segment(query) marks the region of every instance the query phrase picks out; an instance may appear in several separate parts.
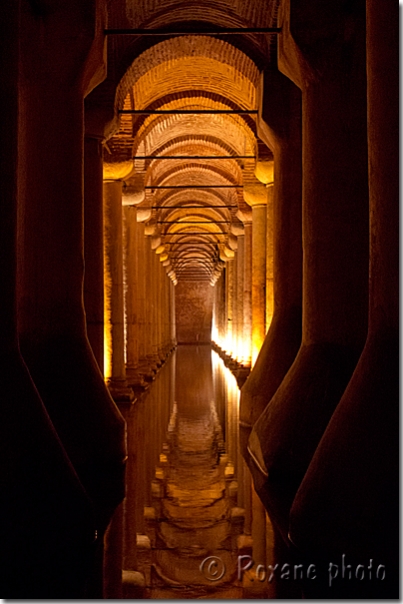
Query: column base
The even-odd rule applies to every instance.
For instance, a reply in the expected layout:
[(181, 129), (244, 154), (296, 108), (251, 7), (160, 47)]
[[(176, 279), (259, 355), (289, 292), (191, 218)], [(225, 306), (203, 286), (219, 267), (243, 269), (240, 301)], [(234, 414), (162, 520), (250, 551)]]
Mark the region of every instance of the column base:
[(251, 371), (251, 367), (249, 366), (245, 366), (241, 365), (238, 369), (236, 369), (234, 373), (239, 389), (243, 388), (242, 387), (246, 381)]
[(133, 389), (134, 391), (143, 390), (147, 389), (150, 383), (146, 381), (142, 372), (140, 372), (139, 367), (132, 368), (128, 367), (130, 368), (126, 368), (127, 383), (129, 387)]
[(145, 599), (146, 584), (146, 580), (144, 574), (140, 572), (132, 570), (122, 570), (122, 576), (123, 598), (126, 599)]
[(123, 403), (132, 404), (135, 400), (135, 395), (132, 388), (128, 386), (127, 380), (108, 380), (106, 384), (111, 395), (113, 399), (116, 403)]
[(148, 384), (154, 380), (157, 370), (156, 366), (146, 359), (144, 359), (137, 368), (138, 375), (140, 375), (144, 381)]

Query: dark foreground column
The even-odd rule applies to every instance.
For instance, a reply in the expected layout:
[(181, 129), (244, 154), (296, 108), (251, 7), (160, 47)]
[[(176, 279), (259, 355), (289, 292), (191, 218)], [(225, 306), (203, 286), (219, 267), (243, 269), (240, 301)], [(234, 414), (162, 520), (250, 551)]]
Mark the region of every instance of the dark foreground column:
[(94, 136), (86, 135), (84, 143), (84, 226), (85, 266), (84, 295), (87, 333), (90, 344), (102, 374), (104, 370), (104, 271), (103, 248), (103, 194), (102, 185), (103, 181), (102, 160), (102, 138)]
[[(87, 338), (83, 302), (83, 148), (84, 144), (83, 107), (84, 95), (103, 78), (103, 14), (101, 5), (74, 0), (64, 3), (49, 1), (38, 14), (32, 4), (23, 0), (23, 17), (20, 130), (21, 148), (21, 212), (19, 225), (21, 237), (21, 264), (20, 269), (21, 297), (19, 323), (21, 348), (31, 374), (62, 442), (86, 490), (94, 503), (101, 533), (124, 494), (124, 471), (126, 452), (123, 419), (108, 392)], [(84, 32), (77, 39), (77, 31)]]
[(275, 393), (294, 360), (301, 342), (302, 316), (302, 200), (301, 113), (301, 92), (288, 78), (277, 71), (265, 71), (263, 78), (261, 117), (258, 122), (259, 136), (274, 152), (273, 245), (274, 307), (273, 319), (254, 367), (241, 391), (240, 412), (241, 445), (244, 456), (248, 456), (246, 445), (253, 426)]
[[(399, 352), (399, 236), (398, 101), (398, 5), (391, 0), (381, 3), (371, 0), (367, 4), (367, 41), (369, 180), (371, 220), (369, 333), (363, 354), (346, 391), (333, 416), (298, 492), (291, 511), (290, 537), (304, 555), (340, 563), (344, 553), (345, 563), (352, 565), (354, 577), (350, 580), (339, 577), (328, 591), (327, 597), (380, 598), (399, 598), (399, 546), (398, 542), (399, 504), (398, 470), (399, 446), (398, 435), (399, 391), (398, 356)], [(364, 579), (359, 579), (362, 569), (355, 575), (358, 565), (364, 565)], [(371, 558), (373, 570), (370, 578), (369, 567)], [(312, 585), (306, 597), (313, 596)], [(384, 577), (382, 569), (377, 573), (379, 565), (384, 565)]]
[(342, 1), (327, 5), (316, 2), (315, 19), (311, 19), (312, 5), (308, 1), (284, 3), (279, 62), (281, 67), (302, 89), (303, 121), (303, 328), (302, 345), (294, 363), (263, 413), (255, 424), (249, 440), (249, 449), (257, 469), (257, 489), (287, 538), (289, 508), (323, 433), (351, 377), (363, 348), (367, 331), (368, 278), (368, 197), (366, 107), (365, 22), (365, 1), (358, 1), (351, 10)]
[(13, 599), (80, 599), (85, 597), (85, 587), (94, 548), (95, 528), (91, 505), (59, 440), (19, 351), (17, 335), (17, 306), (16, 302), (18, 167), (25, 159), (18, 144), (19, 126), (19, 85), (20, 1), (0, 5), (0, 61), (2, 80), (0, 91), (0, 170), (2, 186), (0, 192), (1, 219), (0, 224), (0, 278), (2, 290), (0, 298), (0, 334), (1, 412), (0, 431), (1, 451), (0, 470), (1, 492), (0, 515), (0, 587), (3, 597)]

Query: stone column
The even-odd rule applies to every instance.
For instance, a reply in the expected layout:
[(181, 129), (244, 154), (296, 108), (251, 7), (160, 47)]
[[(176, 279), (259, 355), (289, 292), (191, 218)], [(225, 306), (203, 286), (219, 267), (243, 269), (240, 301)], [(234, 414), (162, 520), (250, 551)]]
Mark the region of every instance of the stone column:
[[(368, 283), (368, 190), (366, 110), (365, 21), (365, 2), (358, 3), (354, 12), (349, 12), (346, 5), (320, 5), (313, 21), (309, 18), (310, 8), (303, 0), (290, 19), (289, 2), (284, 2), (281, 26), (279, 65), (302, 88), (303, 122), (303, 325), (302, 346), (290, 370), (256, 424), (249, 440), (249, 448), (265, 488), (258, 487), (286, 536), (288, 532), (288, 514), (291, 503), (329, 420), (349, 381), (364, 345), (367, 329)], [(322, 52), (317, 54), (319, 39)]]
[(165, 361), (165, 356), (163, 336), (163, 324), (165, 311), (164, 288), (164, 271), (159, 257), (157, 257), (158, 285), (159, 283), (158, 292), (157, 321), (158, 329), (158, 355), (162, 363)]
[(241, 365), (244, 361), (244, 307), (243, 303), (244, 285), (244, 246), (245, 236), (243, 234), (238, 236), (237, 265), (236, 293), (237, 305), (237, 359)]
[(267, 193), (266, 188), (263, 184), (256, 182), (255, 184), (244, 184), (244, 196), (245, 200), (252, 208), (252, 283), (251, 294), (252, 316), (252, 366), (254, 365), (265, 337), (265, 322), (266, 306), (265, 297), (266, 275), (266, 215)]
[(399, 57), (398, 5), (390, 0), (381, 4), (371, 0), (366, 3), (367, 12), (368, 136), (369, 147), (370, 249), (369, 329), (365, 348), (352, 378), (329, 424), (293, 503), (290, 532), (291, 538), (302, 552), (315, 552), (316, 556), (350, 554), (350, 562), (355, 565), (370, 554), (376, 564), (385, 564), (386, 579), (375, 583), (367, 581), (356, 582), (353, 598), (397, 598), (399, 593), (398, 519), (399, 515), (398, 462), (399, 438), (398, 422), (399, 378), (398, 369), (399, 347), (399, 216), (398, 115)]
[(173, 347), (176, 347), (177, 342), (176, 339), (176, 321), (175, 316), (176, 318), (175, 303), (175, 286), (171, 279), (169, 281), (171, 301), (171, 342)]
[(101, 137), (86, 135), (84, 141), (84, 252), (85, 264), (84, 287), (84, 302), (86, 317), (87, 336), (101, 372), (104, 370), (104, 270), (103, 249), (103, 197), (102, 184), (103, 180), (102, 163), (103, 150)]
[(251, 216), (250, 221), (246, 215), (245, 217), (244, 224), (245, 232), (244, 255), (244, 289), (243, 298), (244, 320), (244, 331), (245, 351), (243, 364), (247, 367), (251, 367), (252, 351), (252, 299), (251, 295), (252, 273), (252, 229)]
[(263, 73), (261, 85), (261, 108), (258, 123), (259, 136), (274, 152), (274, 178), (272, 169), (269, 164), (259, 166), (258, 170), (260, 177), (268, 183), (273, 180), (273, 277), (274, 315), (260, 353), (252, 372), (242, 389), (240, 405), (241, 431), (241, 444), (244, 454), (248, 459), (247, 443), (251, 429), (277, 390), (295, 358), (301, 343), (302, 317), (302, 164), (301, 131), (301, 92), (289, 79), (276, 70), (267, 70)]
[(251, 533), (253, 541), (253, 559), (256, 566), (261, 565), (266, 566), (266, 512), (264, 507), (254, 488), (252, 487), (252, 518)]
[(235, 366), (237, 362), (238, 352), (238, 303), (237, 294), (238, 272), (238, 251), (235, 251), (235, 256), (232, 265), (233, 284), (232, 285), (232, 353), (231, 355)]
[(160, 282), (159, 261), (154, 250), (151, 250), (151, 266), (152, 294), (151, 292), (152, 300), (152, 317), (151, 319), (152, 323), (151, 327), (152, 335), (152, 359), (157, 369), (160, 367), (161, 363), (159, 352), (159, 347), (160, 343), (159, 338), (160, 335), (159, 330), (159, 317), (160, 295)]
[(152, 375), (155, 375), (158, 368), (156, 353), (156, 341), (155, 308), (155, 292), (156, 290), (154, 266), (154, 253), (150, 246), (150, 240), (148, 236), (146, 239), (146, 247), (145, 251), (146, 255), (146, 296), (145, 300), (146, 316), (146, 357), (148, 368)]
[(105, 379), (110, 392), (115, 401), (130, 403), (134, 398), (133, 390), (127, 386), (125, 359), (124, 308), (123, 265), (123, 235), (122, 212), (122, 181), (118, 180), (104, 181), (104, 251), (105, 295), (105, 345), (107, 356), (105, 364)]
[(150, 377), (148, 373), (149, 369), (148, 363), (146, 358), (147, 352), (147, 347), (149, 339), (149, 332), (146, 321), (147, 311), (146, 305), (147, 301), (146, 297), (148, 273), (146, 267), (146, 246), (148, 242), (145, 237), (144, 230), (144, 222), (140, 221), (141, 216), (137, 213), (138, 229), (138, 253), (137, 251), (139, 271), (138, 272), (138, 293), (137, 297), (138, 319), (138, 325), (139, 339), (138, 343), (139, 365), (139, 374), (146, 380)]
[(125, 280), (126, 289), (125, 294), (126, 328), (126, 371), (127, 379), (129, 379), (129, 374), (135, 373), (138, 363), (138, 341), (136, 293), (138, 281), (137, 250), (137, 220), (136, 216), (137, 212), (136, 207), (127, 205), (123, 207), (124, 225), (124, 242), (125, 252), (124, 256)]
[[(96, 506), (100, 539), (114, 509), (124, 496), (125, 438), (125, 423), (107, 390), (87, 338), (83, 300), (84, 262), (83, 227), (83, 190), (84, 96), (104, 78), (103, 48), (104, 44), (102, 11), (95, 15), (95, 4), (84, 11), (81, 2), (58, 3), (51, 1), (41, 22), (24, 0), (22, 19), (20, 86), (20, 145), (21, 169), (19, 185), (21, 203), (19, 276), (21, 296), (19, 323), (21, 350), (51, 419), (82, 483)], [(77, 39), (77, 31), (83, 32)]]
[(31, 159), (18, 140), (23, 136), (23, 122), (19, 123), (19, 110), (20, 26), (20, 2), (3, 3), (0, 8), (0, 65), (2, 76), (0, 92), (0, 172), (1, 176), (0, 277), (2, 292), (0, 299), (0, 368), (2, 388), (1, 415), (1, 449), (0, 474), (2, 493), (0, 508), (1, 518), (1, 547), (0, 584), (8, 599), (80, 599), (86, 597), (85, 586), (92, 557), (95, 527), (91, 505), (61, 444), (20, 353), (17, 334), (17, 319), (18, 315), (16, 289), (17, 259), (22, 262), (22, 247), (17, 251), (17, 224), (24, 220), (18, 169), (24, 169)]
[(274, 185), (273, 182), (267, 185), (266, 228), (266, 300), (265, 323), (266, 334), (269, 329), (271, 324), (274, 312), (274, 263), (273, 255), (274, 241), (274, 217), (273, 213), (274, 199)]
[(142, 389), (147, 386), (139, 370), (139, 361), (141, 350), (141, 339), (142, 335), (141, 315), (143, 311), (142, 305), (140, 281), (141, 277), (139, 273), (145, 269), (140, 261), (140, 257), (139, 250), (140, 246), (139, 239), (140, 223), (137, 222), (137, 211), (136, 206), (132, 205), (124, 205), (125, 225), (125, 245), (126, 251), (125, 258), (126, 280), (126, 364), (126, 375), (128, 385), (135, 390)]
[(125, 250), (124, 254), (125, 286), (126, 338), (126, 374), (128, 385), (136, 391), (147, 386), (139, 370), (139, 363), (141, 344), (141, 325), (143, 309), (142, 304), (142, 298), (140, 281), (143, 277), (140, 273), (145, 269), (141, 259), (141, 247), (144, 228), (141, 224), (137, 207), (145, 199), (144, 178), (144, 172), (138, 172), (125, 179), (122, 196), (124, 220), (124, 240)]
[(226, 338), (225, 336), (226, 343), (225, 352), (230, 355), (232, 354), (233, 350), (233, 294), (234, 280), (233, 275), (234, 265), (234, 261), (228, 261), (226, 264)]

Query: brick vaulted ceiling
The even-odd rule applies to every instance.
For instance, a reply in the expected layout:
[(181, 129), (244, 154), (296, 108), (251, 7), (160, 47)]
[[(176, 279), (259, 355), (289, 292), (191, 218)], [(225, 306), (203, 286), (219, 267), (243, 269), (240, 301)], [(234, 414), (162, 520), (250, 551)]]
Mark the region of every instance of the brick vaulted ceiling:
[[(257, 156), (261, 154), (262, 145), (256, 138), (256, 114), (202, 113), (206, 111), (244, 110), (251, 111), (258, 109), (258, 89), (261, 70), (275, 62), (276, 46), (275, 36), (254, 33), (228, 36), (202, 34), (210, 25), (231, 28), (276, 27), (278, 2), (234, 0), (207, 1), (147, 0), (110, 0), (108, 4), (108, 29), (151, 29), (162, 28), (173, 31), (191, 30), (193, 35), (142, 36), (138, 35), (113, 35), (108, 37), (108, 74), (106, 80), (86, 99), (89, 109), (113, 104), (113, 114), (104, 158), (107, 163), (134, 161), (134, 175), (125, 181), (126, 198), (130, 204), (130, 191), (145, 188), (145, 196), (138, 208), (149, 209), (146, 229), (161, 260), (177, 280), (196, 279), (215, 283), (225, 261), (231, 258), (236, 247), (236, 236), (244, 229), (241, 220), (249, 210), (243, 199), (242, 187), (245, 181), (252, 180)], [(140, 114), (121, 114), (122, 110), (162, 111), (166, 113)]]

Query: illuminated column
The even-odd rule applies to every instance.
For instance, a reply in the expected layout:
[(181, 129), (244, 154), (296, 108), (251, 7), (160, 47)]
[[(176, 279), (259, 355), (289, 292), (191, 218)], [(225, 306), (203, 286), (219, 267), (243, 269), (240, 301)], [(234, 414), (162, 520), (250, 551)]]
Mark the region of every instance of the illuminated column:
[(237, 217), (240, 219), (244, 226), (243, 266), (243, 293), (242, 297), (243, 317), (243, 363), (244, 367), (250, 367), (251, 363), (252, 345), (252, 298), (251, 294), (252, 288), (252, 213), (249, 207), (245, 203), (243, 208), (237, 212)]
[(137, 388), (142, 388), (146, 385), (139, 371), (139, 361), (141, 332), (140, 325), (140, 300), (141, 296), (140, 292), (139, 259), (138, 254), (139, 248), (138, 233), (140, 225), (137, 222), (137, 210), (135, 206), (128, 205), (123, 208), (125, 219), (125, 252), (126, 288), (126, 370), (127, 382), (130, 387)]
[(139, 239), (141, 228), (141, 224), (138, 220), (137, 206), (145, 199), (144, 174), (140, 172), (125, 180), (122, 197), (124, 222), (124, 253), (126, 332), (126, 373), (128, 385), (136, 389), (142, 388), (146, 385), (139, 371), (139, 365), (141, 330), (140, 326), (141, 300), (140, 271), (144, 268), (139, 259), (139, 252), (140, 244)]
[[(20, 91), (20, 158), (27, 158), (20, 175), (19, 186), (21, 205), (19, 282), (21, 289), (19, 324), (21, 349), (32, 377), (66, 451), (86, 491), (94, 502), (100, 537), (116, 506), (124, 497), (124, 472), (126, 453), (124, 435), (124, 422), (106, 387), (87, 338), (83, 300), (84, 260), (83, 154), (84, 150), (84, 96), (104, 78), (102, 14), (91, 13), (97, 5), (88, 6), (84, 11), (79, 3), (68, 4), (54, 3), (39, 27), (36, 11), (24, 10), (21, 18), (25, 33), (21, 38)], [(82, 32), (77, 40), (76, 31)]]
[(165, 272), (161, 263), (159, 257), (157, 257), (158, 264), (159, 278), (159, 296), (158, 315), (159, 337), (159, 356), (164, 362), (166, 354), (164, 338), (164, 327), (165, 315), (167, 311), (167, 308), (165, 304)]
[(244, 274), (244, 328), (246, 344), (248, 349), (245, 355), (245, 361), (247, 366), (251, 366), (252, 360), (252, 221), (248, 222), (245, 222), (245, 251)]
[(150, 368), (147, 356), (149, 354), (150, 334), (148, 322), (149, 308), (149, 280), (148, 257), (149, 239), (145, 234), (145, 223), (151, 216), (151, 210), (145, 209), (140, 206), (137, 210), (138, 234), (138, 294), (137, 298), (138, 316), (139, 342), (138, 346), (139, 362), (139, 374), (146, 380), (150, 380), (154, 373)]
[(369, 581), (358, 582), (354, 598), (397, 598), (399, 591), (399, 540), (398, 536), (399, 500), (398, 475), (399, 425), (399, 208), (398, 116), (399, 112), (399, 46), (398, 5), (391, 0), (381, 4), (373, 0), (366, 2), (367, 11), (368, 139), (369, 146), (370, 240), (369, 330), (365, 347), (353, 376), (330, 422), (305, 476), (291, 509), (290, 537), (300, 550), (314, 552), (319, 557), (330, 554), (342, 555), (352, 549), (357, 557), (349, 562), (356, 565), (371, 551), (371, 557), (385, 565), (386, 577), (375, 586)]
[[(285, 533), (289, 531), (285, 521), (292, 501), (330, 418), (350, 379), (362, 350), (367, 333), (368, 289), (368, 170), (365, 45), (365, 3), (360, 3), (354, 14), (338, 4), (321, 6), (312, 21), (303, 7), (292, 15), (292, 33), (290, 29), (289, 1), (283, 5), (282, 32), (279, 41), (279, 67), (302, 88), (303, 170), (303, 323), (302, 344), (294, 363), (263, 413), (255, 424), (249, 440), (249, 447), (258, 471), (265, 479), (264, 494)], [(310, 32), (309, 40), (304, 39), (307, 26)], [(316, 53), (319, 39), (323, 52)], [(348, 38), (337, 34), (349, 30)], [(273, 478), (281, 474), (281, 485)], [(348, 52), (349, 62), (344, 61)]]
[(135, 206), (123, 206), (124, 226), (124, 244), (125, 250), (124, 259), (125, 281), (126, 290), (125, 295), (126, 327), (126, 371), (128, 383), (132, 381), (132, 374), (135, 374), (138, 364), (138, 345), (137, 308), (136, 291), (138, 287), (137, 247), (137, 211)]
[(233, 301), (234, 279), (234, 260), (226, 263), (226, 346), (225, 350), (230, 356), (233, 352)]
[(252, 208), (252, 283), (251, 294), (252, 316), (252, 366), (255, 363), (265, 336), (265, 321), (266, 307), (265, 296), (266, 274), (266, 215), (267, 193), (266, 187), (262, 184), (257, 182), (255, 184), (244, 184), (244, 196), (245, 200)]
[(238, 275), (238, 251), (235, 251), (235, 255), (234, 259), (232, 263), (233, 271), (232, 269), (233, 275), (232, 298), (233, 303), (232, 304), (232, 357), (237, 362), (238, 352), (238, 302), (237, 293), (238, 289), (237, 285)]
[(103, 182), (102, 159), (103, 150), (101, 137), (86, 135), (84, 141), (84, 252), (85, 264), (84, 287), (84, 302), (86, 318), (87, 335), (93, 352), (102, 374), (104, 370), (104, 271), (103, 248), (103, 193), (102, 186)]
[(152, 267), (152, 328), (153, 340), (152, 353), (153, 359), (158, 368), (161, 363), (159, 352), (159, 324), (160, 290), (160, 282), (159, 261), (153, 249), (151, 253)]
[(155, 351), (155, 285), (154, 258), (155, 254), (151, 248), (149, 236), (147, 236), (146, 241), (146, 307), (146, 358), (149, 370), (153, 374), (155, 374), (157, 367)]
[(243, 233), (242, 235), (238, 235), (237, 266), (236, 292), (237, 308), (237, 359), (240, 363), (244, 363), (244, 306), (243, 302), (244, 286), (244, 243), (245, 237)]
[(132, 389), (128, 387), (126, 378), (125, 357), (124, 310), (123, 263), (123, 236), (122, 213), (122, 180), (104, 181), (104, 255), (105, 277), (105, 345), (106, 349), (105, 370), (105, 378), (109, 389), (115, 401), (124, 402), (132, 402), (134, 395)]
[(265, 328), (266, 334), (269, 329), (271, 324), (274, 312), (274, 290), (273, 277), (274, 279), (273, 252), (274, 226), (273, 222), (274, 218), (273, 214), (274, 196), (274, 186), (272, 181), (270, 184), (267, 184), (267, 201), (266, 218), (267, 222), (266, 227), (266, 298), (265, 321)]
[(173, 347), (176, 347), (177, 342), (176, 339), (176, 322), (175, 315), (176, 317), (175, 310), (175, 286), (171, 279), (169, 281), (170, 290), (171, 308), (171, 343)]

